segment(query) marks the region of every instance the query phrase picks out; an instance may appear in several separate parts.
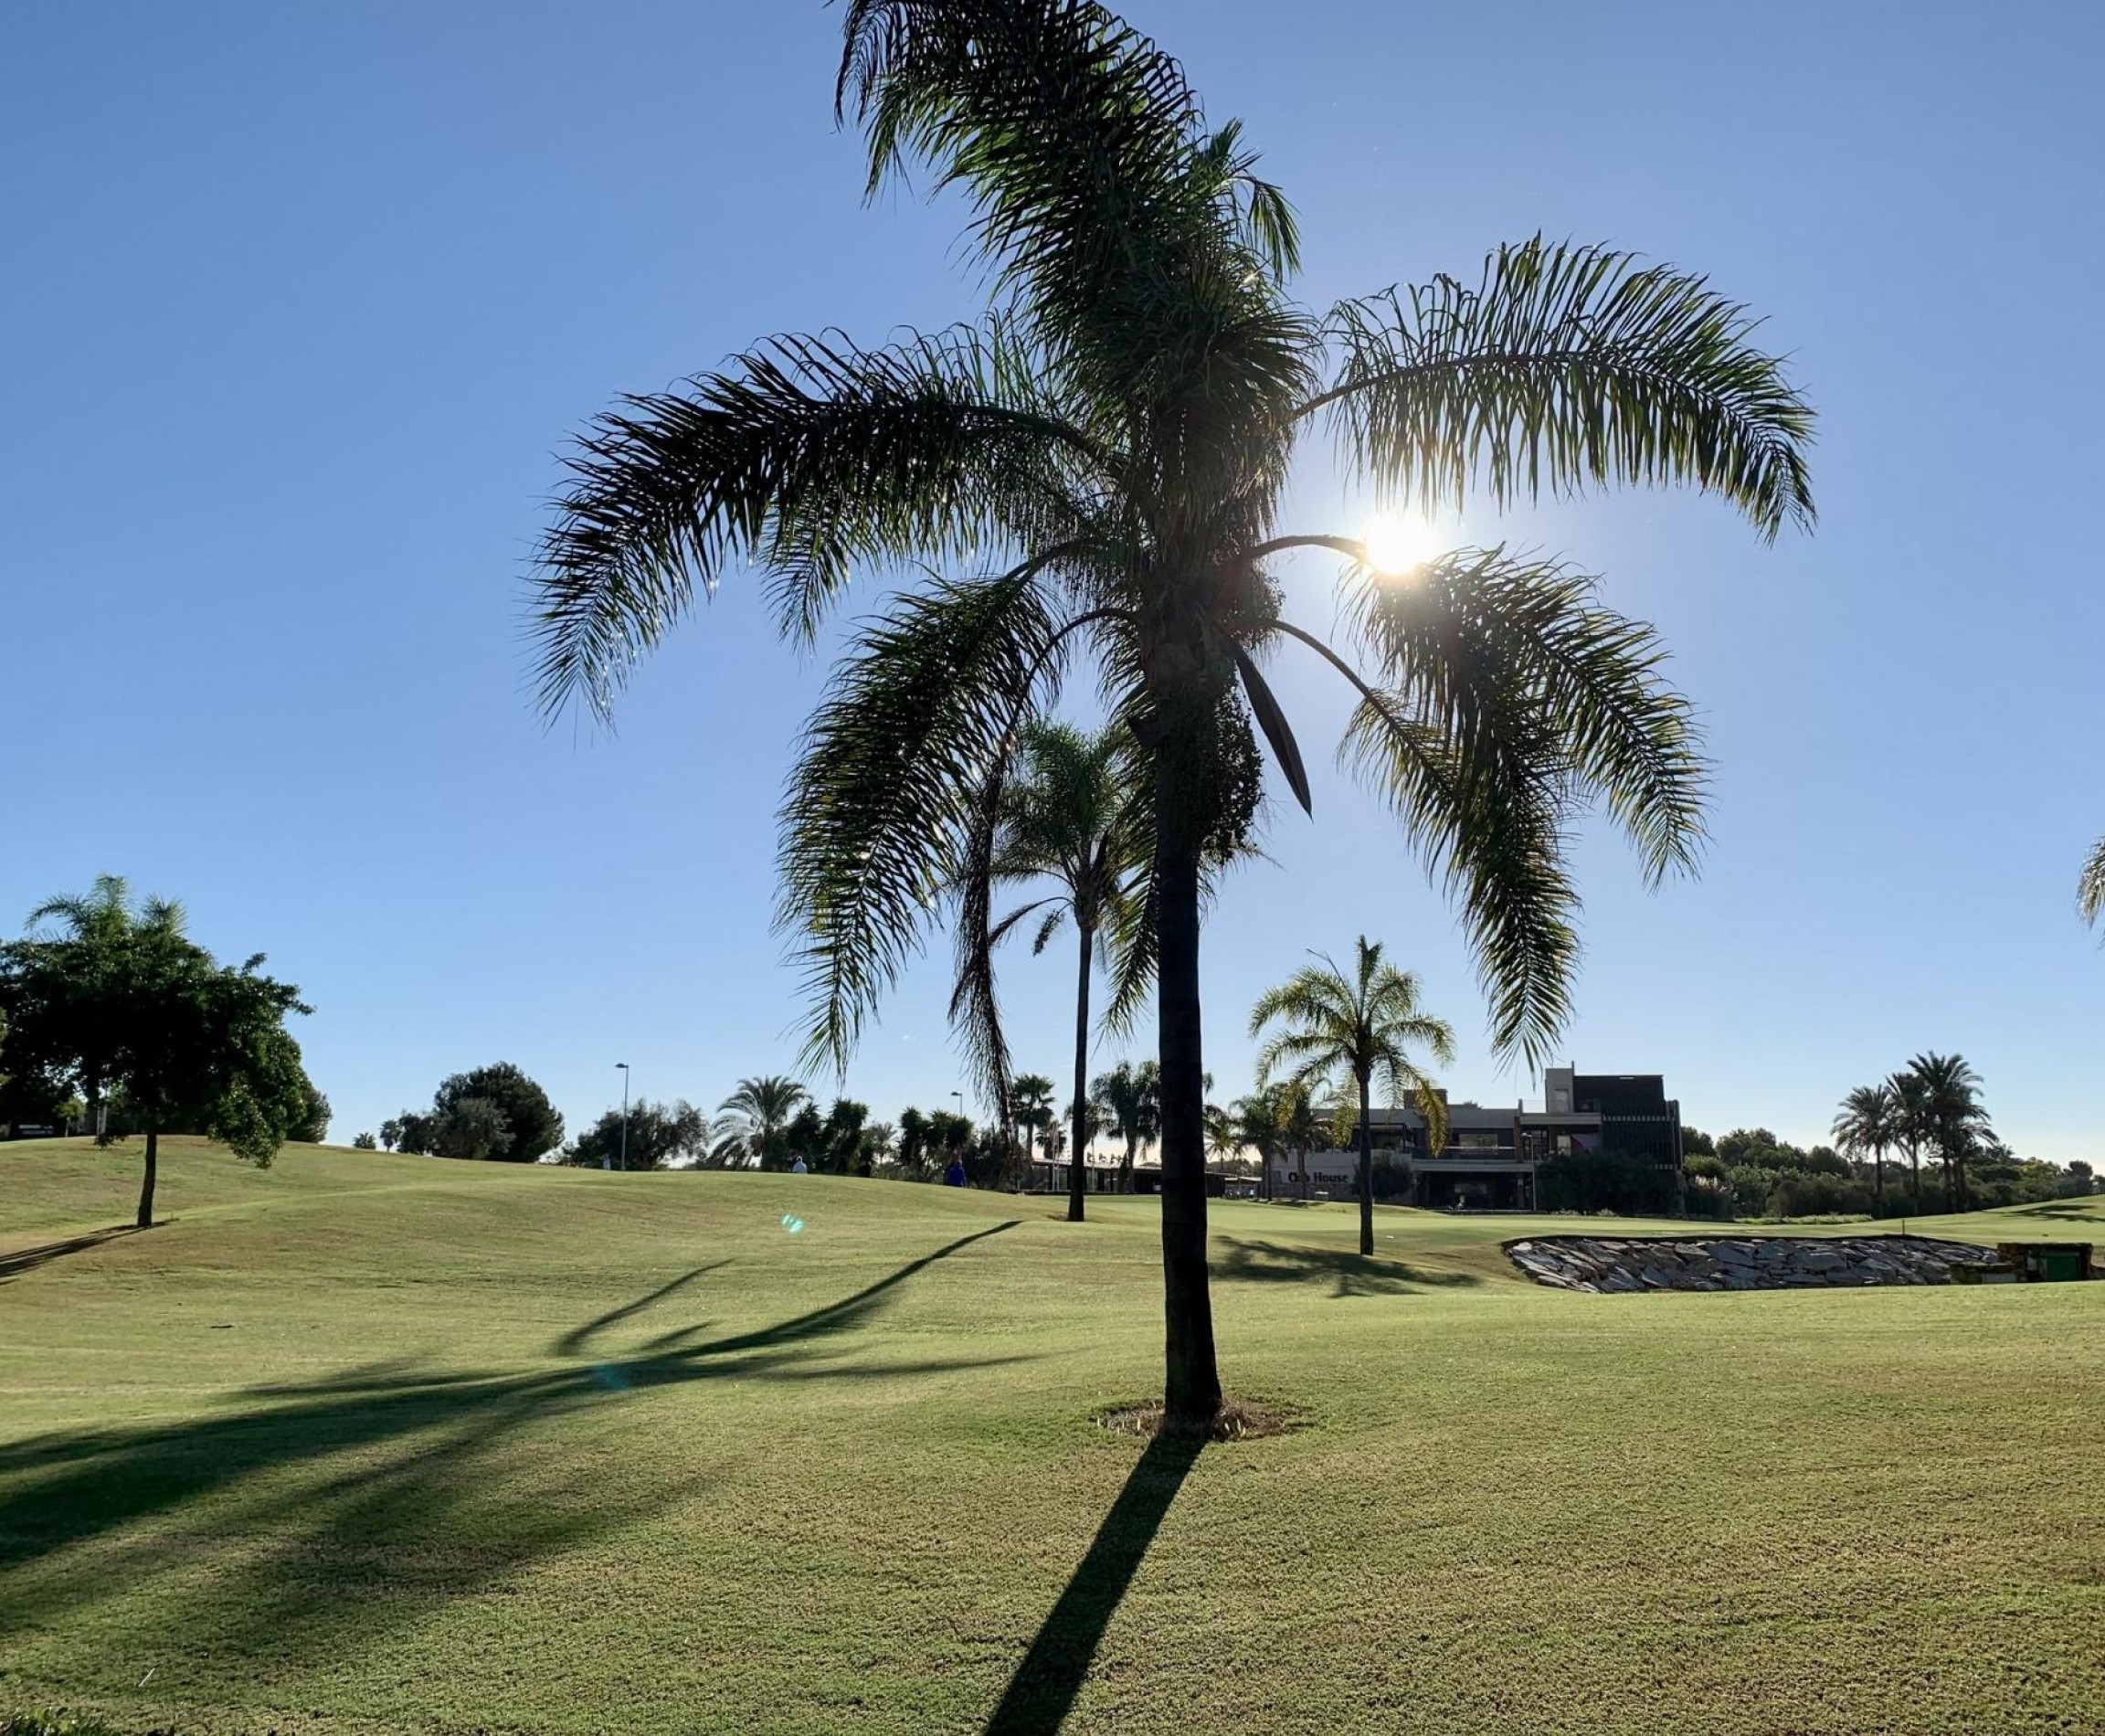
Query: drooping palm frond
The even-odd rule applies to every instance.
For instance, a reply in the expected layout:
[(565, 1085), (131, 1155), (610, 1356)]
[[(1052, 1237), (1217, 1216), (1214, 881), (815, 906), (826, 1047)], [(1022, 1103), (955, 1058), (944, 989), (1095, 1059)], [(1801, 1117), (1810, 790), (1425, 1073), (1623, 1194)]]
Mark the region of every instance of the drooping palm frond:
[(904, 597), (859, 634), (806, 732), (803, 754), (788, 782), (782, 812), (780, 929), (793, 937), (812, 1009), (806, 1055), (842, 1067), (866, 1014), (923, 942), (957, 883), (977, 815), (977, 796), (1012, 744), (1020, 718), (1052, 693), (1059, 676), (1058, 628), (1031, 566), (993, 580), (945, 581)]
[(1500, 758), (1500, 736), (1519, 728), (1551, 744), (1577, 794), (1597, 800), (1632, 840), (1653, 884), (1670, 871), (1693, 869), (1704, 833), (1704, 801), (1708, 775), (1690, 707), (1659, 675), (1667, 656), (1652, 627), (1597, 605), (1598, 580), (1554, 560), (1509, 556), (1502, 546), (1444, 555), (1402, 581), (1381, 581), (1359, 566), (1346, 575), (1345, 608), (1381, 683), (1415, 695), (1422, 715), (1435, 719), (1465, 764), (1489, 766)]
[(2079, 882), (2078, 899), (2079, 910), (2086, 922), (2095, 923), (2105, 911), (2105, 839), (2100, 839), (2086, 862)]
[(1326, 329), (1341, 359), (1335, 383), (1304, 408), (1328, 409), (1349, 461), (1370, 473), (1383, 499), (1455, 506), (1472, 486), (1483, 486), (1498, 503), (1599, 485), (1685, 482), (1729, 500), (1769, 538), (1788, 522), (1810, 525), (1814, 515), (1804, 450), (1812, 436), (1813, 412), (1777, 359), (1751, 344), (1757, 321), (1696, 276), (1599, 247), (1550, 243), (1539, 237), (1491, 254), (1475, 288), (1444, 275), (1422, 287), (1339, 304)]
[(580, 436), (555, 519), (540, 547), (534, 610), (541, 705), (549, 713), (580, 696), (604, 717), (632, 663), (712, 589), (731, 560), (747, 557), (769, 572), (785, 630), (808, 638), (855, 566), (1043, 548), (1072, 534), (1077, 521), (1066, 480), (1090, 461), (1089, 441), (1047, 411), (997, 325), (983, 333), (962, 329), (866, 351), (840, 338), (776, 337), (678, 392), (630, 398)]
[(1580, 902), (1567, 861), (1570, 790), (1566, 769), (1539, 719), (1511, 719), (1495, 760), (1465, 756), (1445, 729), (1422, 714), (1420, 697), (1412, 692), (1370, 690), (1353, 714), (1339, 746), (1339, 760), (1395, 811), (1408, 843), (1460, 912), (1491, 1012), (1494, 1044), (1537, 1065), (1568, 1020), (1579, 946), (1573, 923)]

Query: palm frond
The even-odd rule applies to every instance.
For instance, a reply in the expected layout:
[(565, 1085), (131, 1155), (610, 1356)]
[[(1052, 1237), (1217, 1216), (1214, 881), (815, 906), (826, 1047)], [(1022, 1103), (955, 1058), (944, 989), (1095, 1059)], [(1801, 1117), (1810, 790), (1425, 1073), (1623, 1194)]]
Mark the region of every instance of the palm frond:
[(1457, 551), (1428, 564), (1405, 582), (1380, 582), (1360, 567), (1347, 573), (1345, 603), (1358, 636), (1385, 683), (1412, 692), (1470, 764), (1497, 763), (1496, 738), (1520, 730), (1550, 745), (1576, 790), (1597, 799), (1637, 848), (1648, 882), (1695, 867), (1702, 841), (1708, 772), (1689, 704), (1660, 677), (1666, 654), (1651, 627), (1596, 604), (1598, 580), (1556, 561), (1510, 556), (1501, 547)]
[(904, 598), (859, 634), (806, 732), (804, 752), (789, 780), (782, 812), (780, 929), (795, 937), (812, 1007), (806, 1054), (841, 1066), (875, 1000), (920, 947), (960, 873), (987, 782), (1014, 740), (1020, 717), (1049, 696), (1058, 682), (1057, 628), (1029, 566), (993, 580), (946, 581)]
[(1491, 1004), (1494, 1045), (1538, 1064), (1570, 1016), (1571, 988), (1579, 950), (1573, 922), (1579, 902), (1566, 862), (1561, 767), (1539, 742), (1507, 740), (1502, 757), (1488, 764), (1465, 758), (1446, 731), (1414, 713), (1412, 694), (1391, 693), (1361, 701), (1348, 727), (1339, 756), (1397, 814), (1405, 833), (1431, 873), (1460, 905), (1482, 986)]
[(578, 697), (605, 717), (630, 667), (715, 586), (727, 564), (745, 557), (768, 571), (785, 630), (809, 637), (856, 564), (973, 558), (991, 551), (1050, 547), (1079, 526), (1062, 478), (1088, 461), (1088, 440), (1051, 415), (1027, 387), (1028, 369), (1008, 355), (1000, 333), (959, 330), (865, 351), (839, 337), (778, 336), (678, 391), (630, 398), (580, 436), (555, 519), (540, 547), (532, 605), (540, 703), (551, 714)]
[(1787, 522), (1809, 526), (1814, 518), (1806, 459), (1814, 413), (1779, 360), (1752, 345), (1757, 321), (1696, 276), (1603, 248), (1546, 242), (1540, 236), (1491, 254), (1474, 289), (1453, 278), (1338, 306), (1326, 329), (1341, 359), (1335, 384), (1304, 408), (1328, 409), (1349, 461), (1370, 472), (1383, 499), (1455, 507), (1473, 486), (1483, 486), (1498, 503), (1599, 485), (1687, 482), (1728, 499), (1771, 539)]
[(873, 193), (914, 158), (932, 164), (939, 185), (961, 185), (976, 207), (972, 237), (1052, 376), (1120, 428), (1146, 473), (1223, 479), (1275, 466), (1284, 453), (1284, 412), (1309, 390), (1313, 323), (1278, 295), (1278, 276), (1297, 246), (1282, 196), (1256, 179), (1236, 132), (1211, 133), (1178, 61), (1092, 0), (855, 0), (847, 16), (837, 106), (862, 124), (869, 145)]
[(2105, 909), (2105, 839), (2100, 839), (2086, 862), (2079, 883), (2078, 904), (2079, 912), (2087, 922), (2095, 923)]

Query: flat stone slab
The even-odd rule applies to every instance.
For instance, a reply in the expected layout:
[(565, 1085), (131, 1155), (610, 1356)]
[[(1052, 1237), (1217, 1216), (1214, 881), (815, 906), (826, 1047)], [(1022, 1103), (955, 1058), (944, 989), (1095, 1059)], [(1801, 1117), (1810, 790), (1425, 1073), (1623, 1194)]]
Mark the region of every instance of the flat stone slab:
[(1520, 1238), (1504, 1244), (1509, 1259), (1532, 1280), (1563, 1289), (1618, 1294), (1659, 1290), (1706, 1291), (1951, 1284), (1954, 1266), (1994, 1264), (1997, 1256), (1992, 1249), (1916, 1235), (1884, 1234), (1849, 1237), (1722, 1236), (1634, 1237), (1557, 1235)]

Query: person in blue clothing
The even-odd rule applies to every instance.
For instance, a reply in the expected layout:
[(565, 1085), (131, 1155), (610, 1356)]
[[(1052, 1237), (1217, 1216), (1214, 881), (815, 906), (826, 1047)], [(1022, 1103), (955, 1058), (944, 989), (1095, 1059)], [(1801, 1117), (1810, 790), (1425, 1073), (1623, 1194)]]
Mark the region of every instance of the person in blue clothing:
[(945, 1172), (944, 1180), (946, 1185), (961, 1188), (966, 1185), (966, 1172), (961, 1157), (954, 1157)]

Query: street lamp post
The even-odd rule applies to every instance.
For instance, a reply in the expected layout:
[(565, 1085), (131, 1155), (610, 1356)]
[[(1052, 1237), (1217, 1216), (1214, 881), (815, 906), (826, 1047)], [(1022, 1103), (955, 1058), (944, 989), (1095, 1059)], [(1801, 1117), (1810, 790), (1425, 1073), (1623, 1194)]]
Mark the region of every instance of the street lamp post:
[(617, 1064), (618, 1069), (623, 1073), (623, 1096), (619, 1143), (619, 1170), (626, 1171), (626, 1157), (630, 1074), (629, 1064)]

